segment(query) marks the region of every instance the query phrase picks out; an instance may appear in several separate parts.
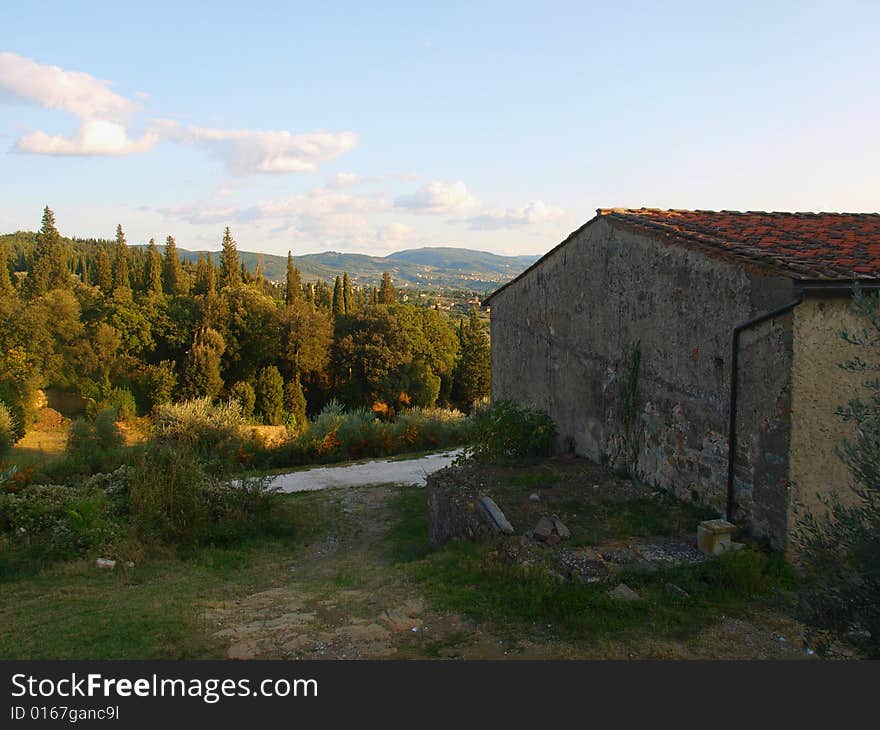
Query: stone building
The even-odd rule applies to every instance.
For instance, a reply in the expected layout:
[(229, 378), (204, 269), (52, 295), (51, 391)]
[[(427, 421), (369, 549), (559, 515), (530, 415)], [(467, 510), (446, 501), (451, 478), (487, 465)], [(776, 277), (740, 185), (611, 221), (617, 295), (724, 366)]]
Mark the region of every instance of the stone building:
[(847, 432), (834, 410), (852, 397), (863, 378), (837, 366), (856, 353), (838, 335), (855, 324), (849, 308), (854, 281), (869, 290), (880, 285), (880, 214), (749, 213), (642, 209), (600, 209), (596, 216), (483, 303), (491, 308), (492, 396), (547, 410), (559, 428), (558, 449), (569, 449), (716, 509), (782, 549), (789, 545), (796, 501), (815, 507), (819, 493), (844, 489), (850, 475), (834, 451)]

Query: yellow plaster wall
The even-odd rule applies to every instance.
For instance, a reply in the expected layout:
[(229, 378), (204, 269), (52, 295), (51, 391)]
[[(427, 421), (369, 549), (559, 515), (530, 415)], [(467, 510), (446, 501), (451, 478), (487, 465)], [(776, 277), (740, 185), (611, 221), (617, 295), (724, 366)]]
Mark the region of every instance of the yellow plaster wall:
[[(851, 424), (845, 424), (835, 411), (862, 390), (866, 375), (843, 370), (838, 365), (858, 355), (867, 360), (870, 354), (865, 349), (848, 344), (841, 339), (840, 332), (845, 329), (856, 330), (863, 324), (849, 312), (850, 300), (846, 298), (808, 298), (794, 310), (792, 421), (790, 475), (795, 497), (811, 510), (823, 509), (817, 495), (836, 492), (845, 500), (852, 495), (848, 488), (850, 473), (834, 450), (851, 432)], [(791, 500), (789, 511), (790, 534), (796, 528), (794, 512), (795, 500)]]

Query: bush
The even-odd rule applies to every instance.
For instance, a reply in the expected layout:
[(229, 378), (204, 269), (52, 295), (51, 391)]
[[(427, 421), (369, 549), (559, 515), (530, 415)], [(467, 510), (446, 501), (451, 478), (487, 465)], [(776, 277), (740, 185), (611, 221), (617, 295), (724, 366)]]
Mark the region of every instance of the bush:
[(0, 456), (8, 451), (14, 444), (17, 440), (17, 434), (16, 421), (11, 412), (4, 403), (0, 402)]
[(867, 399), (855, 398), (838, 410), (838, 415), (854, 426), (854, 438), (845, 440), (838, 452), (852, 474), (850, 500), (844, 500), (836, 493), (823, 501), (828, 512), (818, 517), (814, 512), (802, 513), (794, 540), (801, 560), (812, 580), (812, 587), (804, 592), (800, 601), (801, 616), (811, 624), (846, 635), (872, 658), (880, 658), (880, 382), (877, 378), (877, 354), (880, 347), (880, 294), (868, 295), (857, 292), (852, 311), (861, 317), (865, 325), (859, 333), (843, 332), (843, 340), (864, 348), (871, 363), (858, 358), (840, 365), (845, 369), (866, 374)]
[(254, 388), (256, 399), (256, 412), (262, 418), (263, 422), (269, 425), (278, 425), (282, 423), (284, 407), (284, 382), (276, 366), (268, 366), (259, 372)]
[(151, 538), (184, 546), (193, 546), (210, 542), (229, 543), (248, 533), (255, 532), (270, 510), (272, 493), (264, 479), (250, 479), (236, 482), (212, 477), (197, 457), (187, 449), (167, 444), (154, 444), (143, 451), (132, 473), (129, 507), (134, 524), (142, 538)]
[(242, 416), (247, 419), (253, 416), (256, 397), (253, 386), (247, 382), (241, 381), (234, 384), (229, 393), (230, 400), (236, 400), (240, 405)]
[(94, 420), (78, 418), (71, 426), (66, 447), (66, 458), (52, 470), (57, 473), (84, 474), (112, 471), (120, 466), (124, 458), (122, 435), (116, 425), (116, 410), (106, 409), (98, 413)]
[(124, 531), (115, 503), (119, 495), (107, 492), (101, 484), (87, 482), (77, 486), (31, 485), (16, 493), (0, 493), (0, 532), (6, 533), (10, 550), (42, 560), (69, 559), (85, 553), (97, 551), (118, 539)]
[(551, 453), (557, 432), (555, 425), (547, 413), (541, 410), (521, 407), (510, 401), (499, 401), (484, 409), (474, 409), (471, 443), (465, 450), (465, 458), (472, 456), (480, 460), (489, 460), (503, 458), (530, 457), (545, 456)]
[(137, 406), (134, 396), (130, 390), (123, 388), (115, 387), (110, 389), (102, 403), (103, 409), (111, 409), (115, 412), (117, 420), (127, 421), (133, 418), (137, 415)]
[(230, 459), (239, 453), (241, 445), (240, 431), (246, 423), (240, 403), (235, 398), (228, 402), (215, 404), (208, 397), (175, 404), (159, 405), (154, 411), (153, 429), (156, 440), (161, 443), (171, 443), (190, 449), (202, 457), (214, 460)]

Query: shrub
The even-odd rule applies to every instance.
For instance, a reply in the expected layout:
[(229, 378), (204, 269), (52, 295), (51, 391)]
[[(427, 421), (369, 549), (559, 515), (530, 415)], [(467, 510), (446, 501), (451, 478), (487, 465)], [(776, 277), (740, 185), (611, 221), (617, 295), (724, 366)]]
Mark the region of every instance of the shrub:
[(285, 384), (284, 389), (284, 406), (290, 418), (290, 424), (293, 430), (298, 433), (302, 433), (306, 431), (308, 427), (308, 420), (306, 410), (306, 401), (298, 374), (294, 379)]
[(57, 473), (88, 474), (104, 471), (111, 471), (121, 466), (124, 456), (122, 435), (116, 425), (116, 410), (106, 409), (99, 412), (94, 419), (78, 419), (71, 424), (66, 449), (66, 458), (53, 470)]
[(241, 381), (234, 384), (230, 391), (230, 400), (236, 400), (240, 405), (242, 416), (247, 419), (252, 417), (254, 409), (256, 397), (253, 386), (247, 382)]
[(115, 412), (117, 420), (127, 421), (133, 418), (137, 415), (137, 406), (134, 396), (130, 390), (124, 388), (114, 387), (109, 390), (102, 403), (103, 409), (111, 409)]
[(155, 444), (142, 451), (132, 473), (129, 506), (133, 521), (141, 536), (148, 539), (152, 538), (184, 546), (193, 546), (211, 541), (227, 543), (257, 529), (271, 508), (272, 491), (264, 478), (234, 481), (211, 476), (201, 461), (188, 449), (169, 444)]
[(4, 403), (0, 402), (0, 456), (11, 448), (17, 439), (17, 433), (16, 422), (10, 410)]
[(545, 456), (551, 453), (557, 431), (554, 423), (547, 413), (541, 410), (521, 407), (510, 401), (497, 401), (487, 408), (475, 410), (471, 443), (466, 449), (464, 457), (472, 457), (482, 460), (505, 458)]
[(241, 445), (240, 430), (246, 423), (240, 404), (237, 400), (233, 399), (226, 403), (213, 404), (209, 397), (175, 404), (159, 405), (154, 411), (153, 429), (156, 440), (161, 443), (172, 443), (192, 450), (201, 456), (216, 460), (230, 458), (238, 452)]
[(75, 487), (52, 485), (31, 485), (16, 493), (0, 494), (0, 530), (7, 534), (12, 548), (39, 555), (41, 559), (68, 559), (100, 548), (116, 540), (123, 533), (123, 527), (114, 514), (112, 498), (97, 485), (87, 483)]
[(276, 366), (268, 366), (259, 372), (254, 388), (256, 399), (256, 412), (262, 419), (264, 423), (271, 425), (278, 425), (282, 423), (284, 404), (284, 382)]
[(863, 319), (864, 327), (859, 333), (842, 333), (844, 341), (864, 348), (871, 363), (858, 358), (842, 364), (843, 369), (866, 374), (867, 399), (856, 397), (838, 410), (838, 415), (854, 426), (854, 438), (845, 440), (838, 452), (852, 476), (850, 500), (844, 500), (836, 493), (823, 501), (828, 512), (820, 516), (800, 509), (799, 528), (794, 538), (802, 562), (812, 580), (812, 586), (804, 592), (800, 601), (801, 614), (809, 623), (847, 635), (871, 657), (880, 658), (880, 382), (877, 378), (877, 353), (880, 346), (880, 294), (867, 295), (857, 291), (852, 310)]

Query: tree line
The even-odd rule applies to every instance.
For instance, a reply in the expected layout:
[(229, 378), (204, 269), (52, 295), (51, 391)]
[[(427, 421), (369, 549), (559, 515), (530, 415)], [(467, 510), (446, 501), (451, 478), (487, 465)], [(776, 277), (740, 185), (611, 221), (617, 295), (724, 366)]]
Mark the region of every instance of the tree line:
[(403, 407), (443, 405), (466, 409), (489, 391), (489, 340), (475, 312), (456, 323), (439, 311), (400, 302), (387, 271), (377, 286), (354, 285), (346, 272), (331, 284), (321, 281), (304, 283), (290, 252), (284, 283), (266, 280), (259, 263), (253, 272), (242, 263), (230, 228), (225, 229), (218, 263), (203, 253), (195, 263), (181, 260), (174, 237), (167, 236), (162, 251), (153, 239), (142, 249), (128, 246), (121, 224), (113, 241), (62, 238), (50, 208), (45, 208), (39, 233), (6, 236), (13, 249), (0, 245), (0, 401), (13, 413), (20, 435), (34, 417), (34, 395), (38, 389), (52, 387), (77, 393), (95, 411), (112, 406), (124, 413), (146, 413), (158, 404), (204, 397), (239, 400), (246, 413), (263, 422), (304, 427), (308, 413), (318, 412), (331, 398), (351, 407), (364, 406), (388, 418)]

